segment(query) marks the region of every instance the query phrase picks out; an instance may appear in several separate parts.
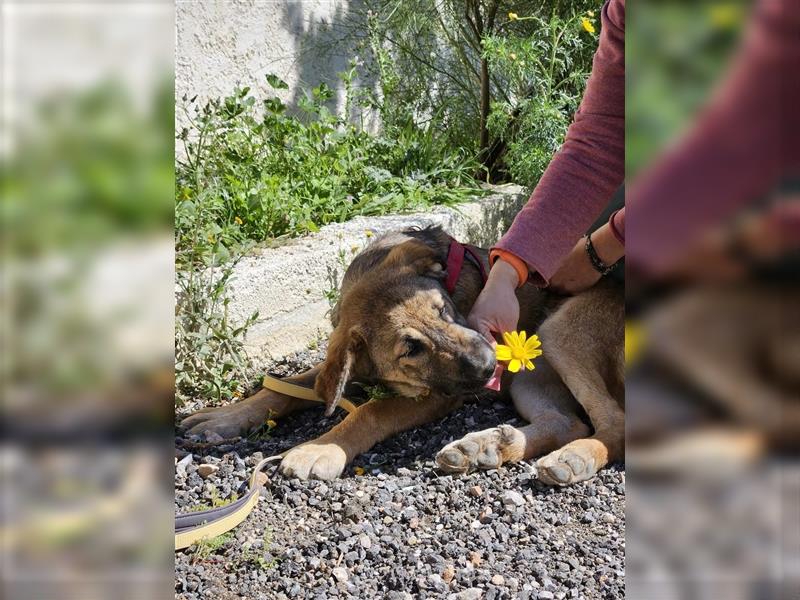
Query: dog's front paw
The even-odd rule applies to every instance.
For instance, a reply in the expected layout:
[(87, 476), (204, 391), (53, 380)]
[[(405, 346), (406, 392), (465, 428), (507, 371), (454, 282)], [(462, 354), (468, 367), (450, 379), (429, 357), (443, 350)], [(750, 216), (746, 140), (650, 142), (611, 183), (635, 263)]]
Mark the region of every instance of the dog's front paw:
[(334, 443), (320, 444), (310, 443), (296, 447), (289, 451), (283, 459), (280, 466), (281, 472), (288, 477), (296, 477), (304, 480), (311, 478), (323, 480), (333, 480), (340, 476), (347, 463), (347, 458), (344, 450)]
[(459, 473), (468, 472), (478, 469), (492, 469), (500, 467), (504, 462), (520, 460), (524, 452), (525, 439), (522, 433), (510, 425), (502, 425), (498, 427), (468, 434), (461, 439), (453, 442), (444, 447), (436, 456), (436, 462), (439, 468), (445, 471)]
[(549, 485), (566, 485), (586, 480), (595, 475), (603, 458), (596, 453), (602, 452), (599, 441), (588, 439), (581, 439), (570, 443), (560, 449), (550, 453), (537, 461), (538, 478)]

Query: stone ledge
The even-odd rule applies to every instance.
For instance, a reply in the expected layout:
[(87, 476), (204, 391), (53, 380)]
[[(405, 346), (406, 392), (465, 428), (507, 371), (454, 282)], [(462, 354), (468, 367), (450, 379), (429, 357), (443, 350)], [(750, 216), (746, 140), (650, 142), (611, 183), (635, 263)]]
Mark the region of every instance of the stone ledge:
[(501, 186), (487, 186), (492, 194), (452, 207), (439, 207), (430, 212), (378, 217), (358, 217), (345, 223), (332, 224), (324, 227), (317, 233), (296, 239), (281, 247), (259, 250), (238, 262), (230, 282), (230, 313), (234, 322), (240, 322), (257, 310), (260, 318), (250, 329), (246, 342), (247, 350), (257, 363), (305, 349), (330, 332), (328, 314), (330, 303), (326, 295), (338, 288), (342, 275), (351, 258), (370, 241), (369, 231), (376, 235), (411, 226), (440, 225), (460, 241), (487, 247), (500, 238), (529, 196), (522, 186), (509, 184)]

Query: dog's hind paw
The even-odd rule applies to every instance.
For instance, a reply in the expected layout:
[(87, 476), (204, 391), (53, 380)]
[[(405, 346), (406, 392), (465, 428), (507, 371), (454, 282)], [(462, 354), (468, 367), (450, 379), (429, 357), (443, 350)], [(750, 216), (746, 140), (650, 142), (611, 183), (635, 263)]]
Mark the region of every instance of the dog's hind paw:
[(291, 449), (282, 460), (280, 467), (282, 473), (288, 477), (296, 477), (304, 480), (310, 478), (324, 480), (332, 480), (339, 477), (347, 464), (347, 458), (344, 450), (334, 443), (321, 444), (309, 443)]
[(601, 445), (599, 441), (588, 439), (581, 439), (570, 443), (538, 460), (536, 464), (539, 479), (543, 482), (550, 485), (567, 485), (586, 480), (594, 476), (601, 465), (601, 460), (597, 453), (602, 450), (596, 446)]
[(512, 426), (508, 425), (501, 426), (468, 434), (462, 438), (447, 445), (436, 456), (437, 466), (445, 472), (464, 473), (479, 469), (492, 469), (500, 467), (503, 463), (518, 460), (522, 458), (525, 446), (525, 439), (524, 434)]

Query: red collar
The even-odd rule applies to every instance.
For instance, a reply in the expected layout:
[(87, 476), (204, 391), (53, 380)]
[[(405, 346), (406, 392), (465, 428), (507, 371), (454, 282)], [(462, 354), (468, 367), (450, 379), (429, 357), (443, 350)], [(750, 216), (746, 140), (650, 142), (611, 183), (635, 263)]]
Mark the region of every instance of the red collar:
[(446, 288), (449, 294), (453, 294), (463, 266), (465, 255), (468, 255), (479, 269), (484, 285), (487, 280), (487, 272), (482, 260), (476, 251), (475, 247), (470, 245), (462, 244), (453, 238), (451, 238), (449, 248), (446, 267), (447, 275), (445, 283)]

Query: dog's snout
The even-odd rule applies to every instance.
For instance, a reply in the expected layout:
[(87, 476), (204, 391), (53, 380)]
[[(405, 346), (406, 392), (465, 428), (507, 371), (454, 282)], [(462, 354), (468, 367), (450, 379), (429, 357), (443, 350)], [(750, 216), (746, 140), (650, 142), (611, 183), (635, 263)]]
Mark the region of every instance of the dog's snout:
[(491, 347), (487, 343), (476, 344), (472, 350), (461, 357), (461, 365), (464, 372), (470, 376), (479, 379), (488, 379), (494, 372), (496, 363), (495, 354)]

